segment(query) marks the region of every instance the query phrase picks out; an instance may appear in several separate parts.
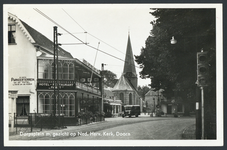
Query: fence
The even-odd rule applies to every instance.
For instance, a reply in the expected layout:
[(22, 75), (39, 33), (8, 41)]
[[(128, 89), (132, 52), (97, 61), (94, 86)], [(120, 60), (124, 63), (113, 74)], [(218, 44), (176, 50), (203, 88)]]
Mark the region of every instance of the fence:
[(64, 127), (64, 116), (56, 116), (58, 115), (53, 116), (52, 114), (34, 113), (30, 113), (26, 116), (19, 116), (18, 114), (14, 113), (14, 126), (16, 129), (16, 135), (19, 130), (20, 132), (22, 128), (26, 128), (27, 130), (30, 129), (31, 133), (35, 127), (36, 128), (40, 129), (41, 132), (43, 128), (51, 128), (60, 127)]
[(26, 116), (21, 116), (18, 114), (14, 113), (13, 120), (13, 122), (11, 122), (11, 126), (15, 127), (15, 130), (17, 131), (13, 131), (17, 134), (19, 132), (26, 132), (41, 131), (44, 129), (43, 128), (47, 129), (61, 128), (65, 128), (65, 125), (75, 125), (75, 126), (79, 125), (88, 124), (94, 122), (98, 122), (103, 121), (105, 120), (104, 115), (99, 115), (83, 114), (82, 116), (73, 118), (68, 118), (61, 115), (59, 117), (57, 113), (54, 117), (52, 114), (36, 113), (30, 113)]

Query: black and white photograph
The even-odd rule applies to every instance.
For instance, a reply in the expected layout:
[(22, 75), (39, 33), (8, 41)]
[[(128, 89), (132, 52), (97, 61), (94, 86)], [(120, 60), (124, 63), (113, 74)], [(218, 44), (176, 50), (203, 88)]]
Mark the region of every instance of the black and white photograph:
[(162, 146), (223, 146), (224, 139), (223, 88), (223, 16), (221, 3), (187, 4), (180, 3), (172, 4), (133, 3), (127, 4), (109, 4), (3, 4), (3, 56), (4, 68), (3, 72), (4, 92), (3, 102), (4, 120), (4, 146), (54, 146)]

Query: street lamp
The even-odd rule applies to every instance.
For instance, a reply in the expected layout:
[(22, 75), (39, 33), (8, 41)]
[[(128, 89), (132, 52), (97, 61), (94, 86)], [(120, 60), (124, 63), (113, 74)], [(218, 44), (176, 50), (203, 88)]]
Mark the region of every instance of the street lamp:
[(170, 41), (171, 44), (176, 44), (177, 42), (178, 41), (174, 39), (174, 36), (172, 36), (172, 39)]
[[(199, 94), (199, 88), (196, 87), (196, 138), (199, 139), (199, 138), (204, 139), (204, 98), (203, 87), (201, 87), (201, 106), (199, 106), (200, 101)], [(176, 38), (175, 40), (173, 35), (172, 38), (170, 41), (171, 44), (176, 44), (177, 42)], [(197, 35), (196, 37), (196, 50), (197, 48)], [(198, 79), (195, 84), (199, 85), (198, 84)], [(200, 111), (201, 108), (201, 113)], [(200, 133), (201, 131), (202, 133)], [(199, 135), (201, 134), (201, 136)], [(197, 54), (198, 56), (198, 53)]]

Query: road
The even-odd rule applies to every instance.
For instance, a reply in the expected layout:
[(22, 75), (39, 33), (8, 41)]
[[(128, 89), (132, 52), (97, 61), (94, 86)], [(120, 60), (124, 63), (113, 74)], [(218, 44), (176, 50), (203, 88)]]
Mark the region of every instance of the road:
[(152, 120), (145, 122), (139, 122), (131, 124), (123, 125), (106, 129), (94, 132), (87, 132), (88, 134), (87, 135), (78, 133), (79, 136), (71, 139), (80, 140), (146, 140), (157, 139), (155, 140), (162, 139), (181, 139), (182, 133), (183, 131), (186, 127), (195, 123), (192, 118), (173, 118), (171, 119), (156, 120)]
[(97, 123), (79, 126), (69, 126), (65, 129), (57, 130), (44, 130), (41, 132), (31, 132), (33, 133), (26, 132), (20, 133), (22, 132), (18, 131), (19, 135), (9, 136), (9, 140), (119, 140), (133, 140), (138, 139), (136, 140), (143, 139), (181, 139), (181, 135), (184, 129), (189, 126), (195, 124), (195, 117), (183, 117), (179, 118), (169, 117), (151, 117), (142, 115), (137, 118), (131, 117), (133, 118), (123, 118), (119, 117), (115, 118), (106, 118), (106, 121)]

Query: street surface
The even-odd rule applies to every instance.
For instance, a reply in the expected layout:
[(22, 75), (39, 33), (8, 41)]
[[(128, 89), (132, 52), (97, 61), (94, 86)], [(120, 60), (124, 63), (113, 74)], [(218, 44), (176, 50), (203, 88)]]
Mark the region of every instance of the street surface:
[[(87, 140), (137, 140), (164, 139), (181, 139), (183, 130), (189, 125), (191, 125), (193, 122), (191, 118), (171, 118), (173, 119), (159, 120), (152, 120), (147, 122), (137, 123), (128, 124), (102, 130), (95, 132), (90, 132), (88, 136), (84, 135), (78, 136), (72, 139), (78, 140), (76, 139)], [(133, 119), (135, 118), (130, 118)]]
[(18, 135), (9, 136), (9, 140), (133, 140), (164, 139), (181, 139), (181, 136), (184, 129), (191, 125), (195, 124), (195, 117), (185, 117), (175, 118), (171, 116), (165, 117), (151, 117), (147, 115), (142, 115), (137, 118), (133, 117), (129, 118), (123, 118), (119, 117), (113, 118), (105, 118), (106, 121), (94, 123), (86, 125), (78, 126), (69, 126), (65, 129), (53, 130), (48, 130), (48, 129), (41, 131), (35, 132), (31, 132), (27, 131), (27, 132), (18, 131)]

